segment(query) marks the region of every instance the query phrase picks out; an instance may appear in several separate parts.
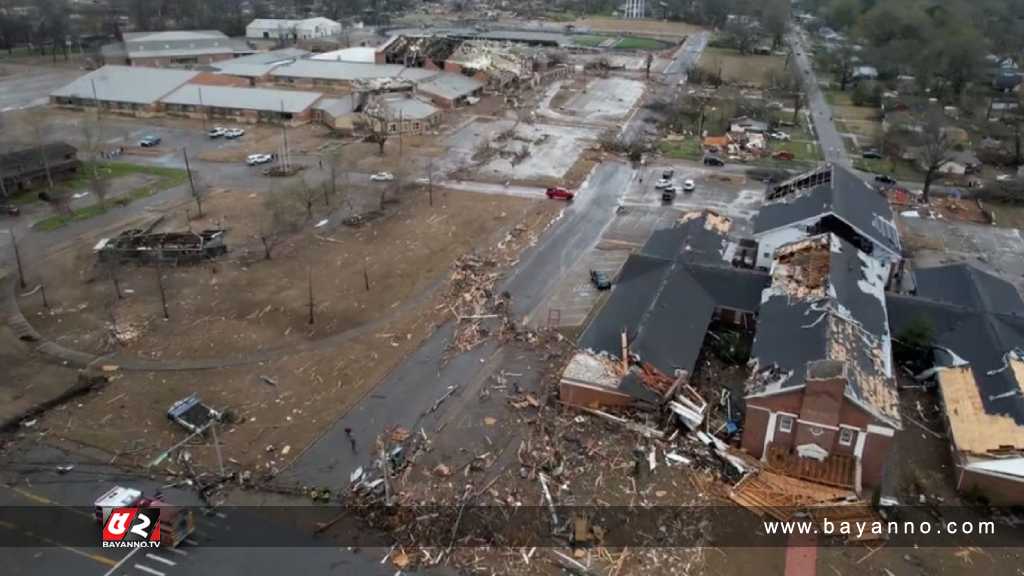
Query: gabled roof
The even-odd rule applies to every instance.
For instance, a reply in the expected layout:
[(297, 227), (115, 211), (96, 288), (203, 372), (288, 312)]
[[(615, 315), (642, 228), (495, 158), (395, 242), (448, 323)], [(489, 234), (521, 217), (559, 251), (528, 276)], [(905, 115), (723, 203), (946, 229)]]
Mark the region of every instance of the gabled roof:
[(847, 395), (881, 420), (899, 428), (898, 395), (892, 370), (891, 349), (884, 291), (889, 269), (877, 260), (866, 255), (851, 244), (832, 234), (824, 234), (786, 245), (778, 250), (772, 272), (772, 285), (763, 292), (752, 356), (758, 368), (748, 387), (749, 395), (773, 394), (803, 386), (808, 364), (819, 360), (840, 360), (847, 366)]
[(770, 201), (763, 205), (753, 222), (755, 236), (806, 221), (815, 221), (829, 215), (834, 216), (877, 245), (898, 256), (900, 252), (900, 243), (891, 208), (885, 196), (846, 168), (835, 164), (826, 164), (820, 168), (800, 175), (772, 187), (768, 195)]
[(768, 284), (768, 274), (728, 267), (720, 252), (712, 248), (703, 258), (686, 247), (697, 245), (711, 247), (723, 245), (726, 233), (707, 223), (708, 214), (689, 219), (672, 229), (660, 231), (645, 246), (641, 253), (630, 256), (616, 280), (608, 300), (580, 337), (579, 346), (621, 357), (621, 331), (625, 328), (630, 341), (630, 351), (666, 374), (671, 374), (678, 368), (692, 372), (716, 307), (722, 306), (752, 312), (757, 308), (761, 292)]
[(286, 48), (277, 50), (257, 53), (232, 59), (215, 62), (210, 65), (223, 74), (245, 77), (261, 77), (266, 75), (275, 68), (303, 57), (309, 54), (307, 51), (295, 48)]
[(1011, 365), (1015, 355), (1024, 350), (1024, 302), (1016, 288), (1008, 282), (966, 263), (916, 270), (917, 296), (890, 295), (888, 299), (890, 324), (896, 337), (905, 329), (923, 319), (932, 329), (934, 345), (938, 347), (935, 360), (941, 366), (970, 366), (979, 401), (976, 410), (992, 416), (1010, 417), (1018, 426), (1024, 426), (1024, 385)]
[(101, 101), (147, 104), (153, 103), (194, 78), (200, 73), (194, 71), (141, 67), (117, 66), (108, 65), (84, 75), (67, 85), (52, 92), (51, 96), (90, 100), (94, 98), (93, 88), (95, 87), (95, 96)]

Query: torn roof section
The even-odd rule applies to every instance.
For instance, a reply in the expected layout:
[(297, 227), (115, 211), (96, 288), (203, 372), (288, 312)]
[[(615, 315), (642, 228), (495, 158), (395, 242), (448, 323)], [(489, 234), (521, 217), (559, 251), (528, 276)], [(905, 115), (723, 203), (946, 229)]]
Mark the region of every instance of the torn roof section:
[(763, 292), (752, 356), (757, 364), (757, 370), (748, 386), (749, 395), (769, 395), (797, 389), (805, 384), (808, 363), (823, 360), (842, 361), (847, 367), (846, 395), (870, 413), (899, 429), (898, 395), (893, 375), (884, 288), (889, 268), (833, 234), (823, 234), (783, 246), (776, 253), (771, 285)]
[[(969, 365), (969, 370), (958, 370), (956, 376), (940, 371), (940, 383), (957, 446), (976, 446), (966, 437), (958, 438), (954, 420), (978, 423), (960, 427), (960, 432), (985, 425), (989, 417), (1010, 419), (1018, 427), (1024, 427), (1024, 393), (1022, 389), (1020, 355), (1024, 348), (1024, 301), (1012, 284), (965, 263), (916, 270), (917, 296), (889, 295), (888, 302), (890, 324), (897, 337), (902, 331), (924, 319), (931, 329), (933, 343), (938, 349), (934, 357), (940, 366), (955, 367)], [(998, 425), (986, 442), (995, 445), (1011, 445), (1013, 438), (998, 438)], [(976, 392), (970, 395), (962, 388), (967, 376)], [(958, 403), (954, 411), (953, 406), (955, 398), (968, 399)], [(1018, 449), (1024, 449), (1024, 444), (1016, 444)]]
[[(768, 276), (763, 273), (728, 267), (719, 250), (725, 244), (727, 227), (715, 214), (699, 213), (696, 217), (685, 218), (675, 227), (655, 234), (639, 254), (630, 256), (619, 275), (608, 300), (579, 338), (580, 348), (603, 351), (617, 357), (621, 355), (621, 330), (626, 329), (630, 344), (630, 351), (669, 376), (677, 369), (692, 371), (716, 307), (723, 307), (752, 312), (757, 309), (761, 292), (768, 285)], [(695, 246), (705, 247), (701, 250), (690, 250)]]
[[(763, 205), (754, 219), (754, 235), (759, 236), (775, 230), (795, 226), (804, 226), (814, 232), (824, 218), (831, 215), (853, 231), (896, 258), (900, 256), (900, 243), (891, 208), (885, 196), (871, 187), (866, 182), (846, 168), (838, 165), (826, 164), (819, 168), (773, 186), (767, 195), (768, 202)], [(869, 253), (874, 252), (867, 246), (859, 246)], [(844, 239), (852, 242), (853, 238), (844, 234)], [(842, 227), (831, 230), (840, 233)]]

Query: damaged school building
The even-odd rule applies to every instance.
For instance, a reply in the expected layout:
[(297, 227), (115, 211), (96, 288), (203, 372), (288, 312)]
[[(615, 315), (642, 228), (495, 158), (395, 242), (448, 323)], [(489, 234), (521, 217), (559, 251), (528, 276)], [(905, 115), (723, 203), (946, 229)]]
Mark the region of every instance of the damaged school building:
[[(561, 376), (559, 392), (562, 401), (576, 406), (664, 409), (691, 429), (728, 435), (734, 444), (773, 472), (870, 496), (882, 492), (896, 434), (903, 428), (891, 337), (921, 313), (937, 323), (935, 368), (921, 378), (936, 378), (949, 420), (958, 487), (1003, 502), (1012, 494), (1020, 504), (1024, 477), (1024, 406), (1019, 378), (1024, 377), (1024, 304), (1013, 286), (964, 265), (915, 271), (916, 294), (887, 294), (889, 282), (903, 270), (900, 241), (889, 205), (881, 194), (843, 166), (827, 165), (768, 188), (765, 204), (753, 221), (753, 239), (734, 238), (730, 220), (709, 211), (686, 213), (671, 229), (659, 230), (625, 262), (607, 300), (581, 334), (576, 353)], [(696, 393), (695, 371), (700, 371), (702, 352), (723, 329), (746, 333), (751, 340), (747, 377), (740, 386)], [(712, 427), (707, 406), (721, 399), (727, 413)]]

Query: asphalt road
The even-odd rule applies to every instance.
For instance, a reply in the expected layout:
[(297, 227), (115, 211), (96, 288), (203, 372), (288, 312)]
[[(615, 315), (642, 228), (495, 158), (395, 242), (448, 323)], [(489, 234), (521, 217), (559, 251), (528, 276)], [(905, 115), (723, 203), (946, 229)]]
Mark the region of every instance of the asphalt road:
[[(350, 473), (360, 466), (366, 466), (376, 437), (388, 427), (401, 426), (411, 430), (432, 429), (442, 411), (430, 411), (436, 402), (449, 391), (471, 381), (488, 368), (488, 363), (498, 350), (497, 342), (489, 341), (466, 353), (455, 356), (442, 366), (441, 360), (454, 331), (454, 323), (447, 322), (353, 409), (339, 420), (295, 461), (284, 475), (305, 485), (332, 487), (347, 485)], [(516, 269), (499, 287), (512, 295), (512, 312), (518, 321), (536, 313), (561, 276), (568, 271), (578, 258), (593, 246), (613, 217), (620, 197), (627, 190), (634, 171), (623, 163), (608, 162), (599, 166), (579, 191), (574, 202), (568, 205), (562, 217), (522, 259)], [(354, 451), (345, 428), (351, 429), (355, 445)]]
[[(340, 419), (296, 460), (285, 475), (306, 485), (335, 487), (346, 484), (351, 472), (369, 461), (367, 453), (385, 427), (402, 426), (411, 430), (425, 428), (438, 417), (431, 409), (439, 398), (479, 375), (499, 350), (497, 343), (489, 341), (469, 352), (456, 356), (443, 365), (441, 361), (455, 326), (450, 322), (440, 328), (360, 403)], [(518, 321), (543, 312), (542, 304), (571, 266), (596, 243), (614, 216), (616, 208), (636, 172), (618, 161), (601, 164), (580, 188), (575, 201), (567, 207), (562, 217), (523, 258), (501, 287), (512, 295), (512, 312)], [(690, 36), (676, 53), (655, 96), (666, 98), (684, 78), (684, 74), (696, 61), (707, 42), (707, 32)], [(624, 126), (622, 134), (627, 137), (649, 125), (644, 119), (650, 111), (642, 107)], [(353, 431), (351, 440), (346, 429)]]
[(846, 153), (843, 141), (835, 126), (832, 116), (832, 111), (819, 87), (810, 59), (810, 53), (801, 31), (796, 31), (788, 36), (788, 42), (794, 54), (794, 59), (804, 81), (804, 85), (807, 96), (807, 105), (812, 117), (817, 136), (826, 161), (849, 166), (851, 163)]
[[(274, 519), (252, 509), (228, 508), (208, 514), (196, 513), (196, 532), (178, 548), (130, 551), (105, 549), (100, 546), (100, 528), (89, 512), (92, 501), (114, 485), (135, 487), (152, 496), (162, 483), (141, 474), (127, 474), (82, 454), (69, 454), (50, 447), (40, 446), (6, 455), (0, 487), (0, 547), (4, 574), (23, 575), (182, 576), (240, 574), (275, 576), (288, 573), (393, 575), (391, 564), (379, 564), (380, 555), (359, 554), (316, 539), (311, 533), (314, 518), (333, 516), (335, 511), (327, 508), (299, 509), (283, 517), (297, 522)], [(188, 506), (202, 505), (191, 489), (165, 488), (162, 493), (167, 501)], [(53, 466), (57, 463), (75, 464), (67, 474), (58, 474)], [(257, 538), (261, 547), (242, 546)]]
[(659, 100), (667, 101), (681, 82), (685, 82), (687, 72), (696, 64), (708, 42), (709, 32), (701, 32), (688, 37), (681, 47), (675, 53), (672, 61), (662, 72), (660, 79), (660, 84), (654, 84), (655, 88), (648, 94), (634, 115), (621, 131), (619, 137), (621, 142), (627, 143), (641, 141), (650, 138), (654, 138), (657, 134), (657, 122), (653, 121), (649, 122), (647, 118), (652, 117), (656, 114), (644, 106), (644, 103)]

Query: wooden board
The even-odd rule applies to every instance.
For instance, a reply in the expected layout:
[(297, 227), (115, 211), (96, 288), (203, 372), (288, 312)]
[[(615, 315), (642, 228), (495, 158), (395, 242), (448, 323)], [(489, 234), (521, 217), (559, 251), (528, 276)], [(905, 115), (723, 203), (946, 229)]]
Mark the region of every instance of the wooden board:
[[(970, 367), (945, 368), (939, 372), (938, 378), (941, 391), (956, 448), (961, 451), (982, 455), (992, 452), (1006, 451), (1007, 446), (1024, 450), (1024, 427), (1017, 425), (1013, 419), (1007, 416), (989, 414), (985, 412), (979, 390)], [(1014, 358), (1007, 369), (1013, 370), (1019, 387), (1024, 374), (1024, 364)]]

